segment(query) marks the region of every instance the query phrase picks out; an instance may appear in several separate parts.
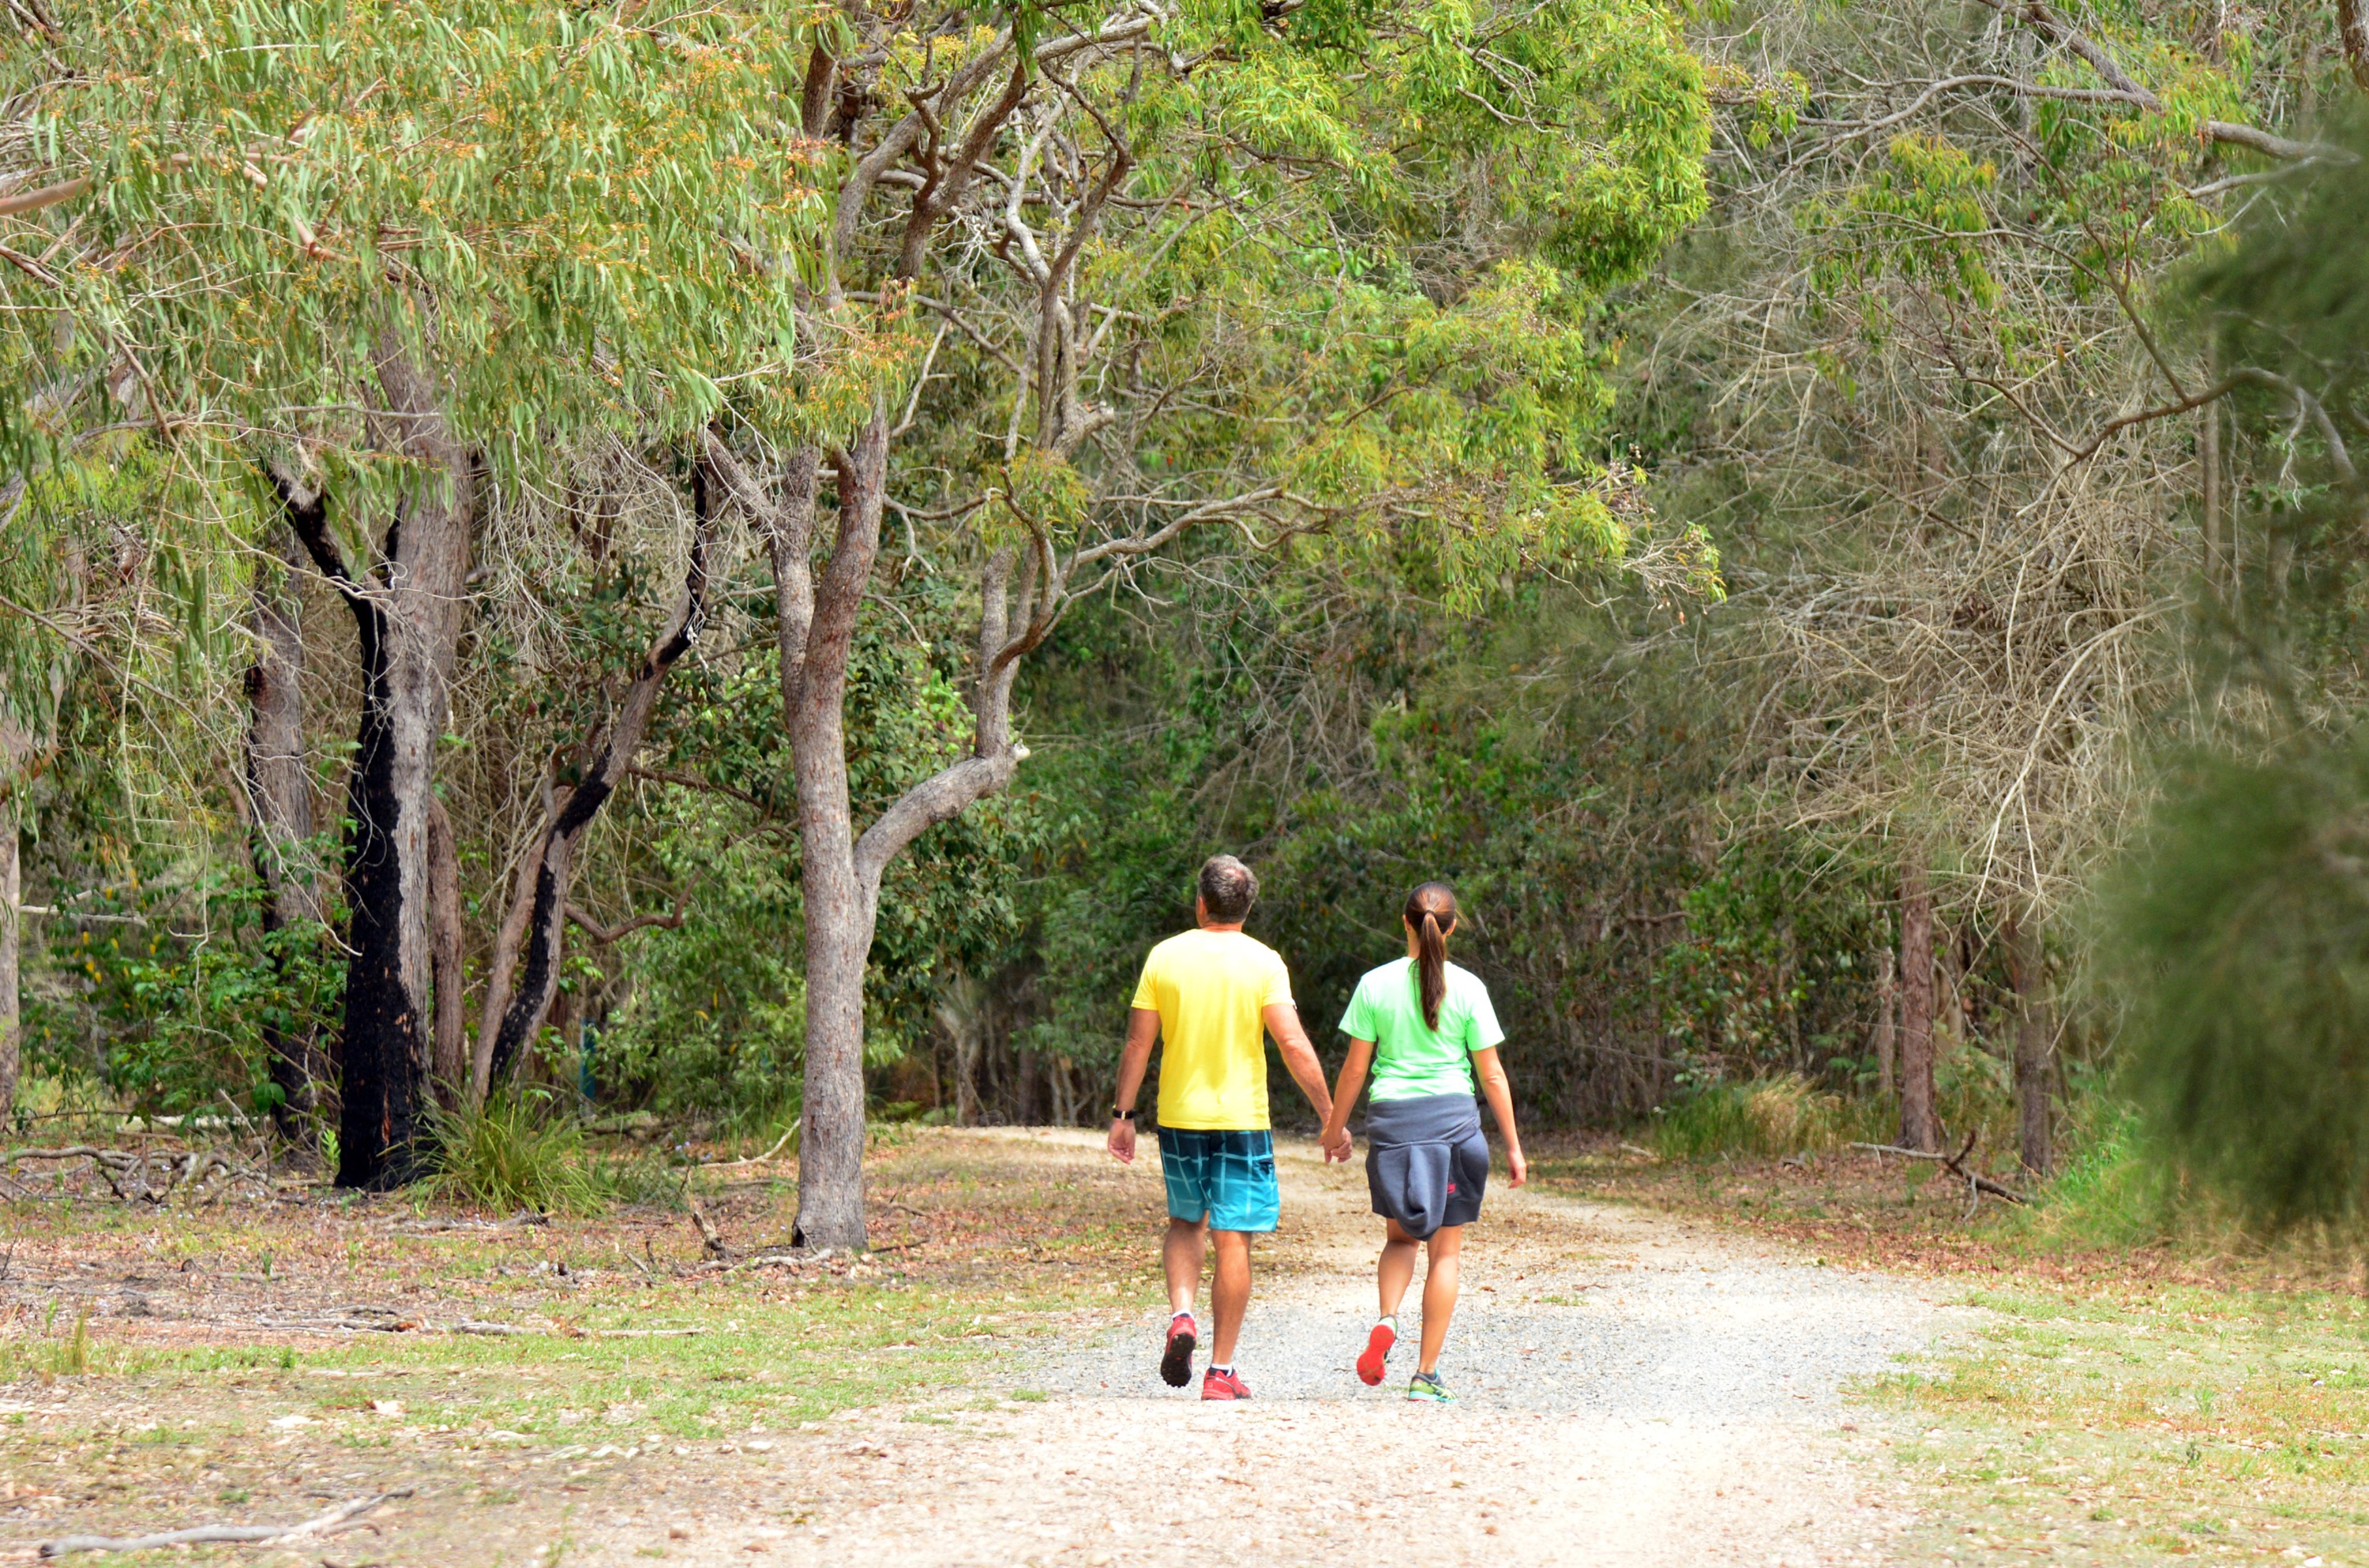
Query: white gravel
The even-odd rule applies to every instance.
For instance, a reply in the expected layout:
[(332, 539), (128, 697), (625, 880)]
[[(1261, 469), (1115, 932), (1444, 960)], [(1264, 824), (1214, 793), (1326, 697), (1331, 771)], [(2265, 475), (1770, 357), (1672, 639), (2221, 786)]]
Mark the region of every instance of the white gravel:
[[(1369, 1391), (1349, 1369), (1370, 1320), (1373, 1221), (1357, 1166), (1323, 1168), (1309, 1148), (1283, 1150), (1286, 1228), (1262, 1248), (1257, 1288), (1238, 1361), (1257, 1396), (1247, 1404), (1208, 1405), (1160, 1383), (1155, 1367), (1165, 1307), (1150, 1299), (1131, 1322), (1014, 1348), (990, 1385), (1025, 1402), (981, 1409), (978, 1390), (952, 1391), (936, 1410), (854, 1413), (783, 1457), (775, 1496), (800, 1520), (779, 1543), (796, 1562), (875, 1568), (1262, 1564), (1389, 1562), (1787, 1568), (1907, 1562), (1906, 1494), (1883, 1460), (1889, 1432), (1845, 1387), (1928, 1345), (1953, 1319), (1914, 1283), (1816, 1265), (1659, 1219), (1533, 1193), (1497, 1192), (1466, 1243), (1465, 1296), (1441, 1368), (1462, 1402), (1444, 1408), (1404, 1401), (1415, 1324), (1410, 1311), (1390, 1380)], [(1052, 1168), (1101, 1157), (1087, 1139), (1030, 1135)], [(1138, 1164), (1149, 1259), (1161, 1217), (1156, 1160)], [(690, 1562), (745, 1562), (723, 1533), (682, 1551)]]

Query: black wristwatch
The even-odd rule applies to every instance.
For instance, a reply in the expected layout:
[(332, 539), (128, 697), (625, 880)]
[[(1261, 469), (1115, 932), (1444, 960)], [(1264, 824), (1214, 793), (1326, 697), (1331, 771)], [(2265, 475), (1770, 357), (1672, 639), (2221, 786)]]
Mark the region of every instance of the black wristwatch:
[(1136, 1121), (1139, 1111), (1131, 1109), (1123, 1111), (1114, 1107), (1112, 1114), (1112, 1119), (1131, 1122)]

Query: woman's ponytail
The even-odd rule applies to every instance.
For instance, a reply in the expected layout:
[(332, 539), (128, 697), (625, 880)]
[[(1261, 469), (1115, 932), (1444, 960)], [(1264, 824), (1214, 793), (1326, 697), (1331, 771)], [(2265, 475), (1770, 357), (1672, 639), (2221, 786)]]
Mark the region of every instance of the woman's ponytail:
[(1436, 1032), (1438, 1028), (1440, 1009), (1445, 996), (1445, 938), (1457, 923), (1456, 907), (1452, 889), (1443, 883), (1428, 882), (1413, 890), (1408, 898), (1402, 914), (1415, 939), (1419, 998), (1426, 1025)]

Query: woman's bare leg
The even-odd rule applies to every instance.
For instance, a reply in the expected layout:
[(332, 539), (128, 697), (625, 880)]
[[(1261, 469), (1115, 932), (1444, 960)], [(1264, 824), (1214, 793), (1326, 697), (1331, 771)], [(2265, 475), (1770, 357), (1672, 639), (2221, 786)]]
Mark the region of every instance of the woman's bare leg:
[(1395, 1314), (1412, 1281), (1420, 1243), (1402, 1230), (1395, 1220), (1386, 1219), (1386, 1240), (1377, 1266), (1380, 1315), (1386, 1318)]
[[(1435, 1372), (1458, 1299), (1461, 1226), (1443, 1226), (1429, 1238), (1426, 1244), (1428, 1259), (1424, 1290), (1419, 1372)], [(1411, 1275), (1411, 1242), (1409, 1269)]]

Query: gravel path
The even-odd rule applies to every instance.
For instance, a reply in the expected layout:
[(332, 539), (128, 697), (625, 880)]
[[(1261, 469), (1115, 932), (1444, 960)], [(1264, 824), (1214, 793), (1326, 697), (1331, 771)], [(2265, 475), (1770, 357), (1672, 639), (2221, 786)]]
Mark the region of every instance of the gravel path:
[[(989, 1410), (950, 1400), (943, 1412), (852, 1413), (774, 1472), (806, 1516), (779, 1543), (814, 1563), (911, 1568), (977, 1564), (1076, 1565), (1343, 1562), (1835, 1565), (1900, 1562), (1893, 1542), (1909, 1521), (1874, 1454), (1883, 1436), (1843, 1404), (1842, 1387), (1928, 1345), (1951, 1322), (1913, 1283), (1820, 1266), (1665, 1220), (1536, 1193), (1496, 1191), (1467, 1242), (1463, 1298), (1441, 1369), (1462, 1401), (1450, 1409), (1405, 1402), (1413, 1324), (1382, 1389), (1364, 1390), (1349, 1369), (1373, 1310), (1371, 1269), (1376, 1233), (1357, 1166), (1327, 1168), (1304, 1146), (1283, 1151), (1286, 1228), (1264, 1248), (1239, 1365), (1258, 1396), (1247, 1405), (1206, 1406), (1159, 1383), (1154, 1367), (1164, 1307), (1148, 1300), (1138, 1321), (1013, 1355), (997, 1382), (1027, 1402)], [(1048, 1165), (1102, 1158), (1090, 1138), (1032, 1134)], [(1156, 1159), (1136, 1167), (1148, 1222), (1161, 1212)], [(684, 1554), (694, 1561), (743, 1561), (711, 1536)]]

